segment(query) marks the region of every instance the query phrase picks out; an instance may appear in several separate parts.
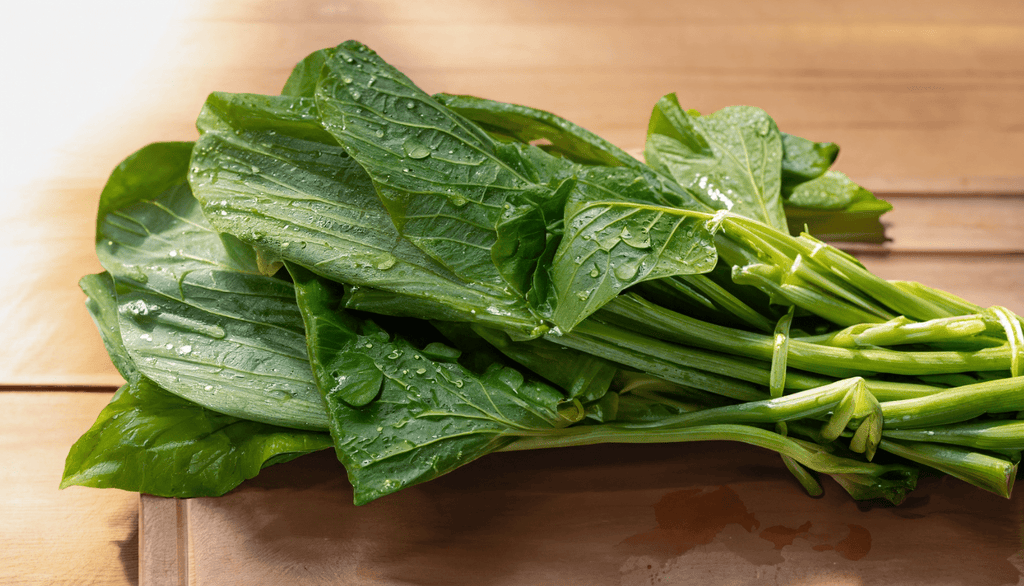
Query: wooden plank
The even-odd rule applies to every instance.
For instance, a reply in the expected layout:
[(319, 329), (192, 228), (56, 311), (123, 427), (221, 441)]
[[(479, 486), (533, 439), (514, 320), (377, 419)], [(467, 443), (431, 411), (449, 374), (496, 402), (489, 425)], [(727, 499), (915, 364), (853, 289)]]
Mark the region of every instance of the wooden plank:
[(0, 469), (0, 569), (0, 583), (7, 585), (125, 585), (137, 583), (138, 567), (137, 525), (138, 497), (132, 493), (76, 487), (58, 490), (65, 458), (72, 444), (90, 427), (101, 408), (109, 401), (111, 394), (104, 392), (35, 392), (1, 391), (0, 396), (0, 452), (4, 455)]
[[(806, 497), (775, 455), (744, 446), (713, 443), (664, 446), (603, 446), (523, 453), (493, 454), (441, 478), (356, 508), (342, 469), (330, 453), (321, 453), (270, 469), (225, 497), (189, 500), (187, 519), (163, 526), (163, 536), (188, 530), (188, 573), (157, 584), (238, 585), (255, 583), (389, 585), (650, 584), (764, 583), (895, 584), (1009, 584), (1024, 577), (1018, 526), (1024, 521), (1024, 494), (1007, 501), (950, 478), (925, 478), (906, 503), (898, 508), (853, 502), (832, 480), (825, 480), (826, 493), (820, 500)], [(167, 504), (161, 499), (146, 497), (141, 509)]]
[(882, 193), (878, 195), (891, 203), (894, 209), (883, 216), (890, 242), (888, 248), (898, 252), (947, 252), (951, 255), (971, 254), (1013, 254), (1024, 255), (1024, 197), (967, 197), (945, 196), (932, 197), (891, 195)]
[(861, 262), (871, 271), (882, 278), (918, 282), (952, 293), (983, 307), (998, 305), (1004, 306), (1019, 314), (1024, 315), (1024, 256), (983, 256), (965, 255), (961, 256), (900, 254), (893, 254), (888, 256), (860, 255)]

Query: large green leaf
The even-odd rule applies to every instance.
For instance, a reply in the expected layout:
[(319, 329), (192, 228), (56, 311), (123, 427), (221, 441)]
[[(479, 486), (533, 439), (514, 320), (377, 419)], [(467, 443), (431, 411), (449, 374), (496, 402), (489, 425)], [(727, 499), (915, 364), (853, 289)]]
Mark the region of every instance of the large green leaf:
[(66, 461), (61, 488), (74, 485), (127, 490), (168, 497), (220, 496), (245, 480), (254, 477), (266, 466), (331, 447), (331, 437), (325, 433), (284, 428), (221, 414), (197, 405), (164, 390), (148, 379), (140, 378), (123, 386), (99, 415), (96, 422), (72, 447)]
[[(171, 149), (158, 145), (142, 149), (116, 168), (102, 195), (97, 232), (97, 255), (115, 281), (121, 337), (139, 372), (163, 388), (214, 411), (273, 424), (306, 429), (326, 429), (327, 420), (307, 360), (303, 327), (290, 282), (258, 274), (259, 266), (253, 248), (232, 237), (220, 235), (210, 227), (184, 179), (189, 149)], [(146, 182), (147, 177), (173, 176), (166, 168), (177, 171), (177, 181)]]
[[(561, 392), (542, 383), (525, 379), (519, 371), (496, 364), (479, 376), (456, 362), (454, 351), (447, 360), (435, 349), (429, 354), (399, 337), (392, 337), (370, 323), (365, 323), (356, 337), (348, 343), (344, 351), (373, 367), (380, 375), (379, 395), (372, 402), (357, 408), (349, 404), (353, 393), (346, 380), (326, 390), (325, 398), (331, 418), (331, 430), (339, 458), (345, 466), (355, 490), (355, 502), (361, 504), (409, 486), (435, 478), (477, 458), (507, 445), (520, 435), (539, 433), (566, 425), (571, 422), (558, 414), (558, 405), (565, 399)], [(351, 382), (361, 388), (366, 380), (361, 378)]]
[(677, 275), (706, 273), (714, 268), (717, 258), (712, 232), (706, 227), (709, 215), (666, 205), (659, 190), (650, 184), (642, 173), (626, 167), (604, 168), (588, 167), (580, 174), (579, 189), (565, 205), (565, 232), (550, 267), (550, 278), (555, 299), (552, 320), (561, 330), (566, 332), (629, 286), (647, 280)]
[(774, 121), (761, 109), (747, 106), (731, 106), (705, 116), (683, 111), (673, 93), (658, 101), (651, 118), (645, 150), (647, 164), (672, 177), (713, 209), (724, 209), (755, 219), (780, 230), (787, 230), (787, 225), (781, 199), (782, 139)]
[(539, 324), (521, 299), (493, 287), (466, 281), (399, 235), (365, 170), (321, 126), (316, 106), (311, 99), (241, 94), (211, 94), (197, 123), (201, 133), (192, 161), (190, 184), (212, 224), (220, 231), (232, 234), (263, 251), (268, 258), (288, 260), (342, 283), (369, 285), (448, 307), (459, 319), (484, 321), (502, 327), (530, 331)]
[(61, 487), (77, 485), (128, 490), (169, 497), (213, 496), (223, 494), (243, 481), (256, 475), (263, 467), (332, 446), (329, 434), (283, 428), (224, 415), (197, 405), (166, 391), (139, 374), (121, 339), (113, 281), (107, 273), (84, 277), (80, 283), (87, 296), (87, 307), (98, 327), (112, 360), (129, 382), (118, 391), (90, 429), (73, 445), (67, 458)]
[(546, 243), (549, 218), (545, 217), (551, 198), (564, 197), (566, 189), (559, 189), (572, 175), (568, 162), (562, 174), (540, 176), (526, 145), (499, 143), (470, 121), (442, 105), (414, 85), (412, 81), (360, 43), (347, 42), (338, 47), (324, 69), (316, 96), (323, 124), (369, 174), (385, 207), (402, 235), (465, 280), (473, 280), (513, 296), (525, 295), (533, 268)]

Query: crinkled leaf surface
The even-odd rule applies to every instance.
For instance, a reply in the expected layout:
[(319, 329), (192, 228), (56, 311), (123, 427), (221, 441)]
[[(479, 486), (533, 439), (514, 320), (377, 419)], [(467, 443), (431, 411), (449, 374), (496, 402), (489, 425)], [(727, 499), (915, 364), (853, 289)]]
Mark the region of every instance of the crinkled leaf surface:
[(464, 279), (478, 282), (521, 299), (537, 258), (544, 250), (549, 220), (544, 214), (545, 202), (557, 193), (570, 172), (554, 177), (541, 177), (521, 145), (498, 143), (476, 125), (437, 102), (365, 46), (349, 41), (339, 47), (326, 65), (316, 95), (323, 125), (368, 172), (399, 233)]
[(668, 95), (659, 100), (652, 115), (645, 150), (646, 161), (655, 169), (672, 177), (681, 185), (714, 209), (725, 209), (757, 220), (782, 231), (788, 229), (781, 199), (782, 140), (776, 124), (762, 109), (746, 106), (731, 106), (705, 116), (686, 112), (679, 106), (675, 95)]
[[(290, 282), (259, 274), (254, 249), (232, 237), (219, 235), (207, 222), (185, 179), (189, 149), (170, 149), (157, 145), (134, 154), (115, 170), (102, 195), (97, 232), (97, 255), (115, 281), (121, 337), (139, 372), (163, 388), (214, 411), (273, 424), (306, 429), (326, 429), (326, 417), (307, 360), (303, 327)], [(175, 176), (163, 171), (171, 165), (177, 174), (177, 181), (146, 182), (150, 177)]]
[(565, 232), (550, 267), (550, 279), (555, 298), (552, 320), (561, 330), (566, 332), (626, 288), (641, 281), (682, 274), (698, 274), (710, 271), (718, 260), (712, 234), (705, 224), (710, 215), (665, 205), (660, 191), (649, 182), (643, 173), (625, 167), (589, 167), (580, 173), (579, 189), (566, 204)]
[(484, 320), (499, 326), (530, 331), (538, 324), (521, 299), (496, 288), (466, 281), (399, 235), (365, 170), (321, 127), (317, 108), (311, 99), (240, 94), (214, 94), (209, 98), (198, 120), (201, 135), (193, 154), (190, 184), (212, 224), (220, 231), (230, 233), (270, 255), (306, 267), (333, 280), (356, 285), (369, 285), (443, 306), (463, 320)]

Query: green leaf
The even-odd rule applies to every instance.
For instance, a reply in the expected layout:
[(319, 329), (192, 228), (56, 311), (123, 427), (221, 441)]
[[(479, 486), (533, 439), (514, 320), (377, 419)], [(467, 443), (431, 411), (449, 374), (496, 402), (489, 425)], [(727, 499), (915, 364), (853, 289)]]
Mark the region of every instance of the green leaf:
[(335, 56), (327, 62), (317, 92), (317, 103), (324, 126), (367, 171), (400, 234), (461, 277), (522, 298), (535, 262), (544, 250), (548, 221), (543, 210), (572, 170), (553, 177), (540, 177), (522, 145), (497, 143), (479, 127), (437, 102), (363, 45), (350, 41), (338, 47)]
[(438, 94), (434, 97), (450, 108), (470, 119), (492, 134), (506, 140), (515, 140), (525, 144), (541, 143), (543, 151), (559, 155), (582, 165), (597, 166), (624, 166), (633, 168), (644, 174), (647, 181), (660, 189), (667, 205), (702, 211), (711, 211), (715, 209), (704, 204), (670, 178), (657, 173), (629, 154), (596, 135), (557, 115), (525, 106), (510, 104), (468, 96)]
[(838, 156), (839, 148), (837, 144), (816, 142), (786, 133), (781, 133), (781, 137), (783, 152), (781, 168), (782, 191), (784, 195), (790, 192), (796, 185), (819, 177), (827, 171)]
[(474, 122), (489, 132), (510, 137), (524, 143), (547, 140), (551, 144), (544, 149), (561, 155), (575, 162), (588, 165), (617, 166), (623, 165), (635, 167), (641, 164), (638, 160), (599, 136), (555, 114), (525, 106), (500, 102), (464, 95), (437, 94), (433, 97), (447, 107)]
[(87, 308), (100, 334), (105, 347), (114, 365), (125, 381), (135, 380), (140, 376), (122, 340), (118, 320), (117, 302), (114, 281), (108, 272), (85, 276), (79, 282), (80, 289), (87, 295), (86, 304)]
[(327, 281), (300, 267), (289, 264), (288, 268), (294, 283), (297, 301), (305, 324), (307, 349), (315, 380), (322, 394), (335, 396), (353, 407), (362, 407), (378, 396), (383, 379), (383, 373), (376, 369), (372, 359), (362, 353), (348, 352), (348, 346), (355, 338), (358, 325), (354, 319), (336, 310), (342, 297)]
[(566, 206), (565, 232), (551, 265), (551, 281), (556, 301), (551, 319), (565, 333), (626, 288), (642, 281), (676, 275), (706, 273), (714, 267), (717, 259), (712, 233), (706, 225), (710, 215), (664, 205), (660, 191), (649, 183), (641, 172), (624, 167), (612, 168), (591, 167), (581, 171), (578, 192), (572, 196)]
[(563, 389), (568, 399), (577, 398), (586, 402), (598, 400), (606, 394), (619, 369), (616, 365), (595, 356), (564, 347), (552, 341), (543, 338), (534, 340), (514, 341), (506, 334), (496, 330), (480, 327), (473, 327), (473, 331), (507, 357)]
[(682, 110), (673, 93), (657, 102), (649, 127), (645, 153), (648, 164), (671, 177), (713, 209), (725, 209), (757, 220), (782, 231), (788, 229), (780, 194), (781, 182), (782, 140), (774, 121), (762, 110), (747, 106), (728, 107), (706, 116), (693, 115)]
[[(121, 338), (138, 370), (163, 388), (214, 411), (263, 422), (305, 429), (326, 429), (327, 420), (306, 357), (304, 331), (290, 282), (261, 275), (254, 249), (232, 237), (220, 235), (210, 227), (185, 182), (184, 150), (175, 151), (177, 158), (169, 157), (166, 148), (146, 147), (117, 167), (102, 194), (97, 246), (99, 259), (115, 281)], [(147, 182), (145, 177), (164, 176), (169, 165), (178, 173), (178, 181)]]
[(115, 488), (166, 497), (220, 496), (258, 473), (266, 466), (290, 460), (302, 455), (331, 447), (329, 434), (284, 428), (245, 420), (211, 411), (165, 391), (143, 377), (122, 387), (102, 411), (93, 425), (72, 447), (66, 460), (61, 488), (76, 485), (103, 488)]
[(827, 171), (822, 176), (796, 185), (786, 200), (786, 212), (792, 234), (806, 231), (819, 238), (833, 241), (856, 242), (885, 242), (885, 229), (879, 220), (880, 216), (892, 209), (891, 204), (877, 198), (869, 191), (850, 180), (845, 174), (835, 171)]
[[(805, 208), (823, 210), (836, 210), (845, 209), (851, 211), (872, 206), (877, 200), (872, 193), (852, 181), (845, 174), (835, 171), (827, 171), (822, 176), (802, 183), (794, 187), (785, 204)], [(884, 208), (891, 209), (891, 205), (882, 202)]]
[(394, 337), (366, 322), (357, 338), (348, 343), (345, 351), (363, 356), (384, 376), (379, 397), (363, 407), (353, 408), (346, 398), (351, 395), (345, 384), (330, 389), (325, 396), (331, 418), (331, 430), (339, 458), (345, 466), (355, 490), (355, 503), (362, 504), (398, 490), (442, 475), (481, 456), (506, 446), (517, 436), (555, 429), (569, 422), (558, 415), (558, 405), (564, 398), (560, 392), (544, 384), (526, 379), (516, 370), (496, 365), (481, 375), (474, 374), (453, 360), (431, 360), (427, 354), (399, 337)]
[(334, 48), (327, 48), (313, 52), (295, 66), (281, 92), (282, 96), (313, 98), (318, 80), (324, 65), (334, 54)]
[(239, 94), (215, 94), (209, 97), (197, 123), (201, 133), (192, 161), (191, 184), (212, 224), (220, 231), (231, 233), (275, 258), (285, 259), (338, 282), (371, 286), (448, 307), (458, 320), (483, 320), (500, 327), (531, 331), (539, 325), (523, 300), (493, 287), (464, 280), (399, 235), (365, 170), (322, 128), (315, 104), (311, 99)]

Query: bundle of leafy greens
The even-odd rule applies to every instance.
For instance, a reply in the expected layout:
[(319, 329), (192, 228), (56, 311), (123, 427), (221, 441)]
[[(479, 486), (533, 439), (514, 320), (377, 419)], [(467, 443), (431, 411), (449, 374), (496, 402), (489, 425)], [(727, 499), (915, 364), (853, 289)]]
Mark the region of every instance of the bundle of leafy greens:
[(889, 208), (840, 173), (829, 171), (837, 147), (781, 133), (765, 111), (735, 106), (707, 115), (681, 109), (673, 95), (658, 101), (651, 119), (644, 163), (569, 121), (535, 109), (464, 96), (428, 95), (365, 46), (348, 42), (311, 55), (297, 66), (280, 96), (213, 94), (200, 112), (197, 143), (153, 143), (116, 167), (100, 198), (96, 243), (105, 272), (81, 279), (88, 306), (114, 363), (126, 381), (89, 431), (70, 449), (62, 485), (110, 487), (176, 497), (223, 494), (267, 466), (333, 447), (362, 503), (446, 473), (490, 452), (595, 444), (731, 440), (775, 451), (811, 495), (822, 491), (817, 474), (830, 475), (855, 498), (901, 501), (927, 467), (1008, 497), (1024, 443), (1024, 340), (1020, 318), (1004, 307), (983, 308), (918, 283), (881, 280), (851, 256), (805, 233), (790, 234), (792, 220), (838, 227), (833, 234), (855, 234), (867, 213)]

